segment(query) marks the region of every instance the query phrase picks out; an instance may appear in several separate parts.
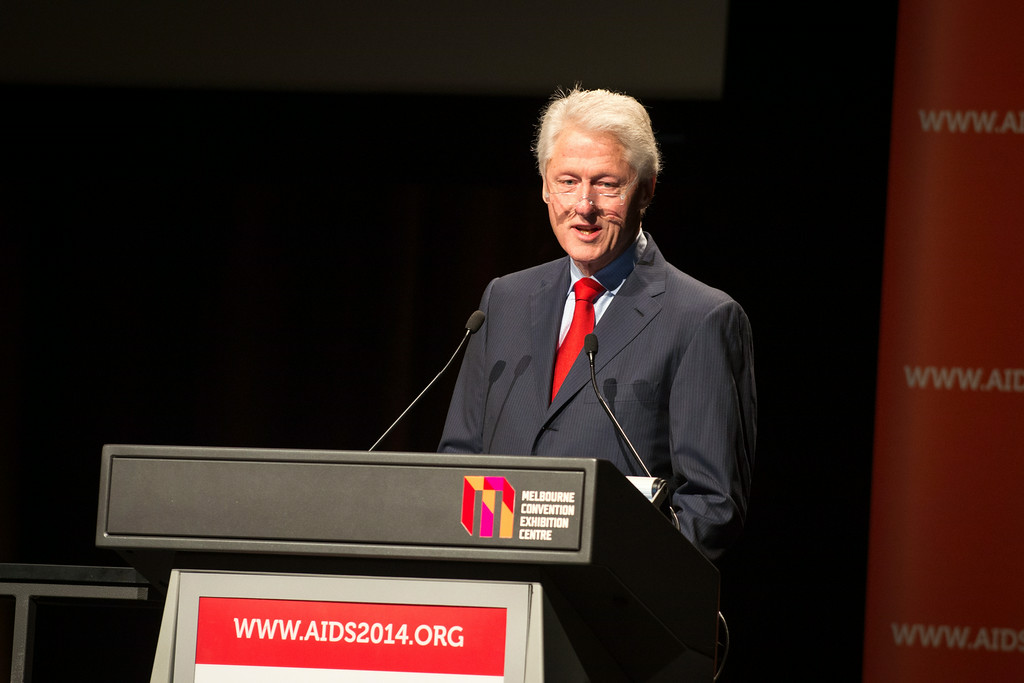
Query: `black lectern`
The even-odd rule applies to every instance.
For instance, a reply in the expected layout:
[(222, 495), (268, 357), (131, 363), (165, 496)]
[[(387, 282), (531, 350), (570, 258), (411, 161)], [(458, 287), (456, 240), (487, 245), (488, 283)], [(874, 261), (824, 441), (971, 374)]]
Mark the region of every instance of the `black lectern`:
[[(245, 577), (270, 577), (274, 600), (300, 602), (290, 585), (327, 586), (333, 576), (344, 585), (337, 600), (328, 588), (316, 589), (308, 601), (345, 605), (346, 614), (388, 602), (458, 606), (456, 596), (465, 594), (466, 619), (490, 615), (489, 607), (509, 608), (509, 629), (526, 629), (526, 634), (506, 634), (523, 647), (495, 680), (622, 680), (711, 681), (715, 669), (719, 574), (613, 466), (602, 460), (499, 456), (108, 445), (103, 450), (96, 545), (116, 550), (169, 597), (161, 648), (178, 634), (173, 658), (195, 657), (196, 635), (183, 642), (181, 624), (195, 625), (196, 615), (170, 605), (183, 570), (213, 577), (213, 586), (235, 585)], [(463, 626), (365, 619), (268, 617), (263, 622), (231, 611), (228, 602), (224, 618), (235, 639), (259, 641), (261, 658), (275, 647), (303, 648), (300, 656), (311, 662), (331, 644), (391, 645), (385, 660), (442, 646), (466, 648)], [(199, 582), (199, 628), (220, 603), (205, 599)], [(525, 586), (523, 594), (487, 602), (505, 586)], [(259, 582), (250, 590), (223, 599), (262, 598)], [(290, 577), (288, 587), (273, 583), (274, 577)], [(286, 629), (292, 642), (278, 643)]]

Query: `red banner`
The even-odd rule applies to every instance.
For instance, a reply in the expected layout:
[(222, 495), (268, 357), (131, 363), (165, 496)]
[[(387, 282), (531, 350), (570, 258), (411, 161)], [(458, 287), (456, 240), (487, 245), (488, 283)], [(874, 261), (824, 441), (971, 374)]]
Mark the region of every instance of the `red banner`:
[(441, 674), (453, 676), (492, 676), (500, 680), (504, 673), (506, 610), (501, 608), (200, 597), (196, 657), (197, 668), (205, 665)]
[(864, 660), (864, 681), (1024, 681), (1024, 408), (1024, 42), (1024, 5), (1017, 0), (948, 0), (942, 3), (900, 0), (881, 327)]

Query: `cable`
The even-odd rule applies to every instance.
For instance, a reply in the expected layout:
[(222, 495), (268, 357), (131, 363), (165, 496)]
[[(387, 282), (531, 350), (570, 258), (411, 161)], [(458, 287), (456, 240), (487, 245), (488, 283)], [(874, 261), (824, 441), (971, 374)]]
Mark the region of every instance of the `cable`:
[(727, 623), (723, 614), (719, 610), (718, 615), (718, 619), (721, 623), (725, 637), (723, 645), (724, 649), (718, 668), (713, 678), (713, 681), (718, 681), (719, 677), (724, 669), (729, 650), (730, 639), (728, 627)]

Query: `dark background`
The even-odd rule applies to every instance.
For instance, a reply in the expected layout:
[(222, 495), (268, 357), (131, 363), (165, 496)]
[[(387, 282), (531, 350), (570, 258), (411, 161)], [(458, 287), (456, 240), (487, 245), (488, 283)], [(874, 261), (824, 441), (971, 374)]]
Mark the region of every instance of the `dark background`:
[[(94, 548), (99, 455), (103, 443), (367, 449), (448, 358), (489, 279), (557, 256), (529, 147), (537, 114), (547, 97), (104, 87), (3, 84), (0, 144), (0, 293), (5, 331), (0, 336), (0, 562), (120, 565), (118, 556)], [(717, 102), (646, 98), (667, 164), (645, 224), (672, 263), (740, 300), (753, 322), (760, 414), (753, 498), (744, 537), (723, 562), (722, 606), (733, 643), (723, 681), (860, 680), (876, 358), (896, 4), (884, 1), (842, 16), (734, 3), (730, 10), (724, 94)], [(383, 446), (391, 450), (434, 450), (454, 378), (452, 372)]]

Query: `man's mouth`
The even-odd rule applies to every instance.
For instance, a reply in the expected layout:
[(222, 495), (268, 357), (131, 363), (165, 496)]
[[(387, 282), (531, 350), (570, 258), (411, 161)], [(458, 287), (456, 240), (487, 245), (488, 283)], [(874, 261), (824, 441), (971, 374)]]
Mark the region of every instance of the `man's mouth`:
[(584, 236), (589, 236), (598, 232), (600, 228), (594, 227), (589, 227), (577, 226), (573, 228), (579, 233)]

